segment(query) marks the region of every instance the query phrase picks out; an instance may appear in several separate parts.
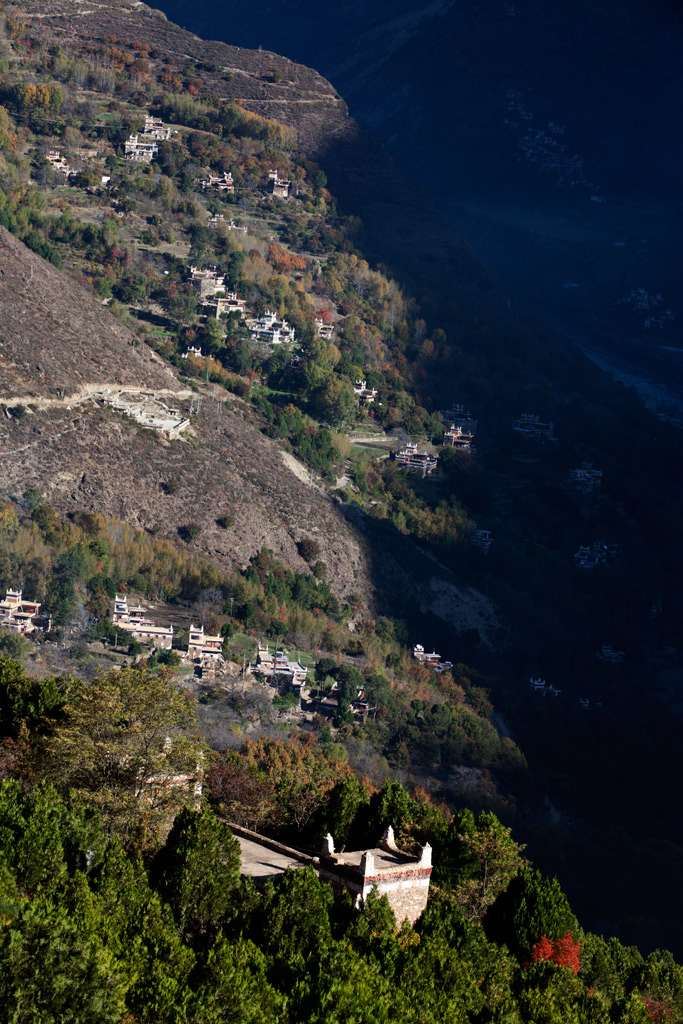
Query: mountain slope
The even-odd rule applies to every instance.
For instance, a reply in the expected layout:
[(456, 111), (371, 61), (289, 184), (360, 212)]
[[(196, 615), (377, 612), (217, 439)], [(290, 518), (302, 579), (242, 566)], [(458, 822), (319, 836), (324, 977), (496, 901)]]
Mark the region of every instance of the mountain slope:
[[(435, 613), (457, 631), (477, 630), (486, 645), (492, 646), (499, 640), (500, 624), (491, 602), (473, 588), (460, 586), (451, 572), (435, 563), (431, 572), (409, 537), (392, 551), (386, 540), (381, 560), (371, 558), (362, 517), (348, 517), (304, 466), (258, 430), (258, 419), (250, 404), (210, 385), (194, 391), (183, 388), (171, 370), (145, 345), (132, 346), (132, 336), (95, 298), (0, 227), (0, 304), (9, 341), (0, 347), (4, 356), (3, 395), (12, 415), (0, 417), (1, 498), (18, 499), (28, 487), (38, 488), (57, 511), (65, 515), (81, 510), (97, 512), (177, 540), (189, 523), (201, 529), (192, 547), (224, 568), (243, 567), (264, 546), (299, 573), (309, 570), (296, 545), (305, 537), (317, 540), (330, 583), (341, 598), (354, 594), (371, 603), (375, 588), (413, 585), (414, 599), (426, 614)], [(171, 441), (114, 410), (103, 393), (108, 388), (114, 395), (142, 390), (172, 402), (192, 423), (182, 437)], [(24, 283), (37, 285), (32, 314), (21, 300), (31, 297)], [(224, 515), (231, 519), (226, 529), (216, 522)], [(11, 403), (18, 396), (23, 416)], [(406, 578), (406, 566), (412, 563), (413, 576)]]
[[(8, 405), (18, 395), (25, 415), (0, 418), (0, 451), (3, 497), (18, 498), (27, 487), (38, 487), (57, 510), (66, 513), (86, 508), (173, 536), (190, 521), (203, 528), (197, 546), (224, 566), (245, 564), (264, 545), (301, 572), (307, 568), (295, 545), (306, 534), (319, 539), (331, 581), (339, 593), (368, 592), (360, 545), (348, 523), (321, 489), (305, 482), (306, 471), (293, 472), (277, 445), (262, 435), (248, 406), (235, 398), (233, 412), (223, 406), (225, 391), (215, 403), (208, 392), (187, 433), (180, 439), (169, 441), (114, 411), (101, 397), (103, 390), (127, 386), (166, 397), (189, 418), (192, 392), (182, 387), (171, 370), (145, 345), (132, 346), (132, 335), (89, 293), (0, 228), (0, 307), (3, 319), (1, 396)], [(235, 521), (229, 529), (218, 528), (215, 519), (228, 513)]]
[(127, 385), (177, 392), (183, 390), (170, 370), (157, 355), (144, 345), (138, 345), (132, 333), (115, 319), (94, 297), (65, 274), (34, 254), (4, 228), (0, 227), (0, 399), (7, 401), (13, 398), (68, 398), (88, 385), (108, 386)]

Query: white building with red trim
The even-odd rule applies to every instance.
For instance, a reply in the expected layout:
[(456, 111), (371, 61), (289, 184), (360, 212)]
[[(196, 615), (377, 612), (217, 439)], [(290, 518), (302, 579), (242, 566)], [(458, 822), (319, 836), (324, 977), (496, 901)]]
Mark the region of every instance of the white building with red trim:
[(329, 834), (324, 838), (319, 860), (318, 874), (320, 879), (329, 883), (337, 890), (345, 889), (351, 894), (355, 907), (362, 908), (373, 890), (387, 898), (399, 925), (407, 919), (413, 925), (427, 905), (432, 868), (432, 847), (427, 843), (416, 858), (398, 849), (394, 839), (393, 829), (390, 825), (385, 832), (381, 843), (377, 848), (354, 852), (335, 852), (333, 837)]
[(127, 595), (116, 595), (112, 620), (113, 624), (131, 633), (135, 640), (143, 644), (171, 650), (173, 641), (173, 626), (166, 627), (158, 626), (149, 616), (148, 610), (141, 605), (128, 606)]
[(222, 175), (216, 176), (209, 173), (207, 179), (202, 179), (200, 183), (203, 190), (209, 189), (228, 194), (234, 194), (235, 188), (231, 172), (227, 172)]
[(0, 628), (16, 633), (29, 634), (41, 629), (49, 630), (52, 620), (47, 616), (40, 614), (41, 603), (28, 601), (23, 598), (22, 591), (10, 589), (7, 590), (5, 598), (0, 602)]

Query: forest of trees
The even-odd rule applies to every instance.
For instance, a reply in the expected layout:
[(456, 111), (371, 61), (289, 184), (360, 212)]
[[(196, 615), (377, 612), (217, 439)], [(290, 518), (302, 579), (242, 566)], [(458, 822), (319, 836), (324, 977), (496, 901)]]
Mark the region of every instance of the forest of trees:
[[(0, 911), (0, 1021), (40, 1020), (42, 1024), (73, 1022), (258, 1022), (453, 1022), (642, 1024), (683, 1021), (683, 971), (666, 952), (643, 958), (636, 950), (582, 931), (558, 883), (534, 872), (508, 830), (492, 814), (450, 813), (393, 782), (372, 790), (311, 739), (248, 746), (243, 753), (209, 757), (198, 739), (191, 701), (162, 676), (132, 671), (107, 675), (89, 688), (70, 678), (33, 680), (13, 661), (0, 658)], [(329, 827), (353, 848), (372, 846), (388, 823), (394, 824), (403, 847), (428, 840), (434, 845), (435, 868), (428, 907), (414, 928), (396, 921), (386, 899), (372, 895), (360, 911), (353, 910), (349, 894), (337, 895), (308, 868), (278, 875), (261, 890), (240, 875), (240, 847), (215, 810), (258, 824), (263, 815), (297, 828), (313, 842)], [(206, 773), (206, 797), (201, 801), (185, 783), (168, 784), (178, 777), (195, 779)]]

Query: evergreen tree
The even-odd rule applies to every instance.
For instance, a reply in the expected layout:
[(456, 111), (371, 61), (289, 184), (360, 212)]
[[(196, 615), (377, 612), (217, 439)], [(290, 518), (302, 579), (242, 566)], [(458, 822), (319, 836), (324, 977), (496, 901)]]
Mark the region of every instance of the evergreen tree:
[(208, 942), (217, 932), (228, 916), (240, 878), (240, 848), (228, 827), (219, 822), (207, 807), (197, 811), (185, 808), (177, 817), (164, 846), (157, 855), (152, 873), (155, 884), (165, 901), (171, 908), (180, 932), (195, 942)]

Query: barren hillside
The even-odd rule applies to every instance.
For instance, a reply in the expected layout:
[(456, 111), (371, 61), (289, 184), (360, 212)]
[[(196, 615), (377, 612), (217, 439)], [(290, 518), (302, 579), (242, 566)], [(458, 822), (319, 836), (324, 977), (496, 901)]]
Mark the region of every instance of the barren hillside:
[(177, 391), (180, 386), (171, 372), (157, 355), (144, 345), (133, 346), (134, 336), (110, 314), (95, 297), (63, 273), (32, 252), (4, 228), (0, 228), (0, 398), (58, 398), (63, 394), (67, 399), (88, 384), (127, 385)]
[[(3, 498), (18, 497), (29, 486), (39, 487), (53, 506), (65, 514), (83, 508), (115, 516), (177, 538), (177, 530), (191, 522), (203, 527), (196, 545), (223, 565), (242, 565), (264, 545), (301, 571), (306, 567), (295, 546), (305, 534), (319, 538), (332, 583), (340, 594), (364, 589), (360, 547), (347, 523), (323, 491), (305, 483), (305, 473), (292, 471), (278, 446), (260, 433), (246, 404), (234, 399), (232, 410), (206, 396), (185, 437), (170, 442), (93, 398), (93, 391), (125, 385), (171, 396), (183, 414), (189, 415), (188, 395), (171, 372), (146, 345), (132, 346), (133, 336), (84, 289), (29, 250), (13, 236), (0, 227), (0, 395), (10, 407), (16, 397), (25, 410), (23, 416), (3, 416), (0, 422), (0, 456)], [(216, 526), (216, 518), (228, 514), (235, 522), (228, 530)]]
[[(193, 546), (224, 566), (242, 565), (264, 545), (301, 572), (307, 567), (296, 551), (296, 542), (306, 535), (318, 538), (331, 580), (340, 594), (362, 589), (361, 554), (351, 530), (328, 497), (306, 484), (286, 466), (276, 444), (264, 437), (244, 416), (240, 402), (232, 413), (205, 397), (199, 416), (194, 421), (196, 434), (187, 440), (166, 441), (108, 409), (87, 402), (75, 412), (57, 408), (28, 414), (18, 421), (3, 419), (0, 428), (0, 456), (3, 464), (2, 487), (5, 497), (19, 496), (30, 485), (43, 490), (47, 501), (63, 514), (87, 508), (178, 538), (177, 529), (196, 522), (203, 530)], [(226, 530), (216, 525), (216, 519), (226, 514), (234, 517), (234, 524)]]

